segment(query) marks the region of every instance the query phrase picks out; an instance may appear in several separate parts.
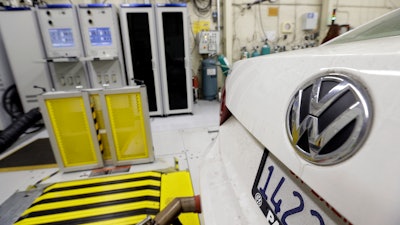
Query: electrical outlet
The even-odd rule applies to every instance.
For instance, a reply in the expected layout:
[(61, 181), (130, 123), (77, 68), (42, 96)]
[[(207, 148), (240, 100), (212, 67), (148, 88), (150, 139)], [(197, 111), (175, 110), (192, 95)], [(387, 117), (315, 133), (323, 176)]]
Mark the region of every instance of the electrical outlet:
[(291, 22), (283, 22), (281, 26), (281, 33), (285, 34), (289, 34), (293, 33), (294, 29), (294, 24)]

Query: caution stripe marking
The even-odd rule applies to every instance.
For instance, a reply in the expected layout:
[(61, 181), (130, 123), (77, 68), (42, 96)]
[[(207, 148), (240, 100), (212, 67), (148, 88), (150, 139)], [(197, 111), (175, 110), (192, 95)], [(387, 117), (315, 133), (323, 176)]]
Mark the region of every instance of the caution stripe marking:
[[(152, 191), (157, 191), (158, 195), (159, 195), (160, 187), (158, 186), (151, 185), (147, 185), (145, 186), (141, 186), (125, 188), (119, 189), (107, 190), (95, 192), (84, 193), (80, 192), (81, 194), (70, 195), (66, 195), (52, 194), (50, 197), (50, 194), (39, 197), (30, 207), (33, 207), (37, 205), (55, 202), (64, 202), (62, 201), (81, 199), (99, 196), (104, 196), (116, 194), (121, 193), (127, 193), (132, 195), (133, 194), (128, 192), (136, 192), (143, 191), (147, 190), (147, 192)], [(136, 194), (134, 195), (139, 195), (140, 193)]]
[(160, 208), (161, 173), (157, 172), (140, 173), (89, 179), (85, 180), (58, 183), (50, 186), (44, 190), (43, 194), (35, 200), (33, 204), (24, 212), (16, 223), (16, 225), (35, 224), (81, 224), (86, 223), (103, 224), (102, 222), (110, 224), (108, 221), (132, 221), (132, 224), (139, 222), (148, 215), (154, 215), (158, 213)]
[(157, 207), (160, 199), (159, 197), (151, 196), (142, 196), (140, 197), (135, 197), (126, 199), (122, 199), (109, 201), (100, 202), (88, 204), (78, 205), (66, 207), (51, 209), (44, 210), (40, 210), (33, 212), (27, 214), (19, 218), (19, 220), (22, 220), (29, 217), (31, 218), (35, 217), (46, 216), (56, 214), (66, 213), (80, 211), (80, 210), (97, 209), (102, 207), (119, 205), (128, 203), (132, 203), (146, 201), (151, 205), (153, 205)]
[(69, 198), (57, 199), (50, 199), (45, 203), (40, 204), (32, 206), (25, 211), (22, 215), (23, 216), (34, 212), (43, 211), (62, 208), (73, 207), (99, 203), (121, 201), (128, 201), (132, 202), (144, 200), (159, 202), (160, 192), (154, 191), (142, 191), (134, 193), (130, 192), (126, 193), (113, 194), (107, 195), (83, 198), (67, 199)]
[(63, 191), (68, 190), (84, 188), (91, 187), (101, 186), (113, 184), (132, 182), (147, 180), (150, 180), (161, 181), (161, 176), (158, 172), (153, 174), (142, 176), (137, 176), (120, 178), (116, 176), (111, 177), (107, 177), (107, 179), (96, 178), (96, 179), (83, 180), (82, 182), (77, 181), (71, 182), (60, 183), (52, 185), (45, 189), (43, 193)]
[[(36, 219), (18, 221), (15, 225), (35, 224), (46, 225), (62, 225), (81, 224), (86, 223), (103, 221), (111, 219), (127, 217), (135, 215), (156, 215), (159, 211), (159, 209), (149, 208), (141, 208), (137, 209), (115, 212), (111, 212), (105, 210), (101, 212), (107, 212), (106, 214), (102, 213), (99, 215), (83, 216), (78, 218), (73, 216), (67, 215), (65, 216), (57, 215), (51, 219), (40, 217), (36, 217)], [(137, 222), (132, 221), (132, 224), (135, 224)], [(81, 215), (85, 214), (87, 213), (82, 212)]]

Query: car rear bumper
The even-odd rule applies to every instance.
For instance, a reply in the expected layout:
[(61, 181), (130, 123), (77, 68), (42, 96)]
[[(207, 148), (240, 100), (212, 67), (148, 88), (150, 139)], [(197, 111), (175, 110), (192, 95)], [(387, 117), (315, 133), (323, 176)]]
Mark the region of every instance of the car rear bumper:
[(202, 210), (205, 224), (209, 225), (236, 224), (258, 224), (265, 219), (264, 215), (260, 212), (252, 197), (251, 190), (256, 172), (257, 174), (258, 165), (263, 153), (263, 146), (253, 138), (247, 130), (233, 117), (232, 117), (221, 126), (218, 136), (207, 153), (202, 164), (200, 175), (200, 185), (202, 205)]

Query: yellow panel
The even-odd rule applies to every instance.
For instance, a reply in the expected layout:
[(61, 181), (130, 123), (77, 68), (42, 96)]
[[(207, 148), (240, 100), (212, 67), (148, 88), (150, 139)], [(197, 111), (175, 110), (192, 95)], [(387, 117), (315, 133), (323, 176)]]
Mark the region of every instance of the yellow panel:
[[(160, 210), (164, 209), (174, 198), (179, 197), (189, 197), (194, 195), (190, 175), (188, 171), (180, 171), (178, 172), (168, 173), (162, 175), (161, 192), (160, 206)], [(198, 225), (200, 224), (198, 214), (194, 213), (182, 213), (179, 217), (180, 222), (183, 224)]]
[(277, 7), (269, 7), (268, 10), (268, 16), (275, 17), (277, 17), (279, 14), (279, 8)]
[(94, 94), (89, 97), (91, 97), (91, 101), (94, 103), (94, 107), (96, 116), (96, 120), (99, 127), (100, 137), (101, 135), (101, 140), (103, 147), (103, 151), (102, 155), (104, 160), (110, 160), (112, 159), (111, 154), (109, 143), (106, 131), (102, 109), (100, 101), (100, 98), (98, 94)]
[(95, 148), (92, 142), (88, 119), (86, 115), (84, 103), (82, 97), (69, 97), (71, 98), (49, 99), (45, 100), (46, 105), (51, 123), (54, 130), (54, 133), (63, 162), (65, 167), (80, 166), (91, 164), (95, 164), (97, 161), (95, 152)]
[(200, 32), (201, 31), (209, 31), (210, 29), (210, 21), (202, 20), (198, 21), (193, 21), (192, 26), (193, 33), (196, 34)]
[(118, 161), (141, 159), (142, 158), (149, 158), (148, 150), (149, 152), (147, 141), (141, 98), (140, 93), (126, 93), (122, 94), (118, 94), (106, 95), (107, 108), (109, 113), (111, 129), (113, 134), (115, 149)]

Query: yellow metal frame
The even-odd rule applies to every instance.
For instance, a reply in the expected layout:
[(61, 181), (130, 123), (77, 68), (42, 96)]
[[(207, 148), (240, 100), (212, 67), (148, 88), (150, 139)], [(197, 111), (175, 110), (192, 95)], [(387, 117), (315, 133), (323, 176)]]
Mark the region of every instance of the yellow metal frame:
[(138, 86), (134, 87), (128, 87), (116, 89), (111, 89), (100, 92), (100, 103), (102, 108), (104, 121), (113, 164), (116, 165), (125, 165), (145, 163), (154, 161), (154, 154), (149, 119), (149, 113), (146, 89), (144, 86)]
[(90, 104), (88, 93), (78, 92), (49, 92), (39, 97), (41, 110), (44, 122), (48, 131), (51, 145), (58, 165), (61, 171), (66, 172), (98, 168), (103, 166), (103, 160), (101, 154), (100, 137), (97, 133), (94, 121), (96, 119)]

